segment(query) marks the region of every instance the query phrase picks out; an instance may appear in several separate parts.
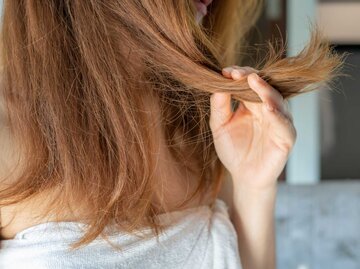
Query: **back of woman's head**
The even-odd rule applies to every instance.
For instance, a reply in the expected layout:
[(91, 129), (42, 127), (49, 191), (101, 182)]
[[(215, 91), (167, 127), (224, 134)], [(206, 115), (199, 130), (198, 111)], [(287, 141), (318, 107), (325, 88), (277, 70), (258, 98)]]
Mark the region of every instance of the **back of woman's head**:
[[(216, 155), (208, 124), (210, 94), (217, 91), (231, 91), (236, 100), (260, 101), (245, 81), (232, 81), (221, 76), (221, 67), (238, 63), (243, 38), (259, 16), (260, 0), (214, 0), (209, 7), (209, 14), (199, 26), (194, 19), (193, 0), (90, 0), (82, 1), (60, 0), (5, 0), (2, 31), (3, 95), (5, 99), (10, 129), (22, 152), (17, 169), (22, 168), (15, 178), (10, 173), (5, 179), (0, 194), (0, 207), (30, 198), (46, 190), (58, 187), (59, 195), (51, 209), (55, 213), (73, 197), (88, 205), (91, 217), (87, 220), (91, 228), (80, 243), (91, 242), (111, 220), (128, 232), (150, 224), (156, 232), (161, 226), (154, 220), (157, 210), (151, 201), (156, 192), (156, 179), (154, 175), (156, 161), (155, 129), (147, 107), (150, 100), (155, 100), (160, 116), (160, 126), (170, 152), (179, 163), (191, 163), (188, 168), (200, 172), (201, 178), (195, 194), (212, 190), (215, 196), (220, 185), (224, 169)], [(298, 57), (281, 59), (282, 52), (270, 51), (268, 60), (259, 67), (259, 73), (287, 98), (330, 80), (342, 59), (332, 53), (328, 45), (321, 40), (316, 31), (309, 45)], [(4, 183), (13, 177), (9, 184)]]

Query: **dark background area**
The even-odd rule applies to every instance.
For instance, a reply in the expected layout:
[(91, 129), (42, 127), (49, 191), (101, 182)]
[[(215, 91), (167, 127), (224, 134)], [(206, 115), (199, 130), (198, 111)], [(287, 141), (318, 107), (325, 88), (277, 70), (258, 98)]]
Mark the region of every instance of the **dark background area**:
[[(332, 44), (338, 53), (347, 53), (346, 62), (342, 72), (347, 75), (337, 79), (331, 89), (325, 89), (321, 94), (319, 103), (321, 128), (321, 177), (323, 180), (340, 179), (360, 179), (360, 44)], [(244, 61), (244, 65), (248, 65), (253, 66), (257, 59), (264, 57), (266, 51), (261, 49), (262, 45), (268, 40), (277, 40), (281, 39), (286, 40), (286, 16), (287, 0), (279, 0), (280, 11), (274, 17), (269, 8), (265, 8), (255, 28), (250, 34), (249, 45), (254, 46)], [(319, 4), (324, 3), (344, 3), (351, 2), (360, 3), (360, 0), (319, 0)], [(286, 180), (285, 168), (279, 179), (281, 181)]]
[[(331, 98), (320, 98), (322, 126), (321, 131), (321, 135), (324, 140), (330, 135), (334, 138), (335, 143), (327, 150), (322, 155), (322, 159), (321, 170), (323, 179), (360, 179), (360, 45), (339, 45), (334, 48), (340, 53), (347, 53), (346, 61), (343, 72), (349, 76), (340, 78), (335, 85), (335, 90), (330, 91), (327, 95)], [(325, 120), (329, 117), (325, 113), (329, 110), (323, 109), (325, 101), (331, 109), (331, 113), (333, 117), (332, 121), (334, 126), (332, 134), (327, 133), (325, 125), (327, 124)]]

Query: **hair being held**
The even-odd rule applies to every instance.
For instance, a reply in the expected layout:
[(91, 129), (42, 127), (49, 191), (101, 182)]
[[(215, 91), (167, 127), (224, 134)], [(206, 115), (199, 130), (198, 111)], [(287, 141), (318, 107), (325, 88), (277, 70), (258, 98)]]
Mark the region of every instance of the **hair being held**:
[[(210, 191), (215, 199), (223, 178), (224, 168), (216, 155), (208, 122), (210, 114), (209, 95), (218, 91), (231, 92), (234, 99), (258, 102), (259, 98), (245, 81), (235, 81), (224, 78), (221, 74), (222, 67), (241, 63), (236, 59), (242, 48), (241, 44), (258, 17), (261, 6), (259, 0), (214, 0), (202, 25), (196, 24), (192, 0), (107, 0), (69, 1), (5, 0), (1, 44), (2, 48), (3, 94), (6, 104), (10, 129), (19, 146), (18, 170), (1, 179), (3, 184), (0, 190), (0, 207), (31, 198), (44, 191), (56, 189), (58, 194), (46, 213), (56, 214), (73, 199), (81, 200), (92, 213), (88, 220), (89, 230), (74, 247), (91, 242), (112, 222), (129, 233), (149, 225), (157, 234), (163, 227), (155, 221), (159, 209), (151, 201), (157, 193), (157, 178), (153, 176), (156, 164), (156, 131), (150, 114), (145, 110), (150, 100), (155, 100), (160, 113), (161, 129), (169, 149), (176, 160), (201, 174), (196, 191), (192, 196)], [(283, 49), (275, 50), (270, 46), (267, 60), (254, 67), (259, 70), (259, 74), (286, 98), (316, 89), (337, 75), (343, 58), (334, 53), (316, 29), (308, 46), (298, 56), (282, 59)]]

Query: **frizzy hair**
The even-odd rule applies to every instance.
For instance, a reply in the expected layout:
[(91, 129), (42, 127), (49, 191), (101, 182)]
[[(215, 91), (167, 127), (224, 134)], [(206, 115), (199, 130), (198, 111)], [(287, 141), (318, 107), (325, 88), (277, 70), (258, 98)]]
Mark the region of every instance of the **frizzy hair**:
[[(21, 153), (18, 162), (19, 171), (4, 178), (0, 190), (0, 207), (17, 203), (54, 188), (59, 191), (47, 213), (57, 214), (74, 197), (86, 204), (91, 213), (86, 222), (90, 225), (85, 235), (72, 247), (77, 247), (90, 242), (103, 232), (105, 227), (112, 222), (128, 233), (149, 225), (157, 234), (165, 227), (156, 221), (158, 209), (151, 201), (156, 193), (157, 179), (153, 176), (156, 163), (154, 138), (156, 134), (145, 108), (150, 97), (156, 98), (161, 117), (161, 128), (172, 156), (180, 163), (186, 164), (191, 171), (197, 171), (201, 174), (196, 191), (181, 206), (197, 195), (211, 190), (215, 199), (223, 178), (224, 168), (216, 154), (209, 127), (209, 94), (219, 91), (231, 92), (235, 100), (260, 101), (245, 81), (232, 81), (221, 76), (221, 67), (239, 63), (236, 58), (246, 34), (256, 21), (261, 9), (261, 0), (214, 0), (202, 25), (195, 23), (192, 0), (92, 0), (82, 1), (60, 0), (5, 0), (2, 30), (2, 90), (8, 114), (8, 124)], [(341, 57), (335, 54), (316, 31), (307, 48), (296, 57), (280, 59), (282, 53), (269, 46), (269, 57), (263, 65), (257, 67), (261, 76), (268, 81), (286, 98), (305, 92), (331, 80), (341, 64)]]

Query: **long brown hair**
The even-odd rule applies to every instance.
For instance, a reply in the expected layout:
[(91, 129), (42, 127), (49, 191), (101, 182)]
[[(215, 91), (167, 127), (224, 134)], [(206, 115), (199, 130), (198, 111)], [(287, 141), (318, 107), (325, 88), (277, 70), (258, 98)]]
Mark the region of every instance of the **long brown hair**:
[[(56, 214), (74, 196), (87, 205), (92, 216), (87, 220), (89, 228), (83, 238), (73, 246), (77, 247), (91, 241), (99, 235), (110, 222), (129, 233), (149, 225), (157, 235), (163, 226), (156, 222), (157, 209), (151, 201), (155, 194), (157, 178), (153, 177), (156, 164), (154, 138), (156, 133), (145, 108), (151, 96), (156, 98), (161, 117), (161, 129), (171, 154), (179, 163), (188, 164), (189, 170), (200, 171), (201, 176), (196, 190), (191, 197), (211, 191), (215, 199), (223, 177), (224, 168), (216, 155), (209, 126), (209, 95), (218, 91), (232, 92), (235, 100), (260, 101), (245, 81), (232, 81), (221, 76), (221, 67), (237, 64), (245, 35), (255, 22), (261, 10), (261, 0), (215, 0), (211, 5), (209, 14), (199, 26), (195, 21), (193, 0), (92, 0), (82, 1), (60, 0), (5, 0), (2, 33), (2, 90), (8, 114), (8, 124), (21, 153), (18, 163), (22, 171), (4, 178), (0, 192), (0, 206), (14, 204), (56, 187), (60, 190), (50, 209)], [(296, 57), (283, 59), (279, 57), (282, 53), (269, 48), (269, 56), (258, 72), (287, 98), (318, 87), (319, 83), (330, 81), (342, 61), (320, 37), (317, 31), (307, 48)]]

